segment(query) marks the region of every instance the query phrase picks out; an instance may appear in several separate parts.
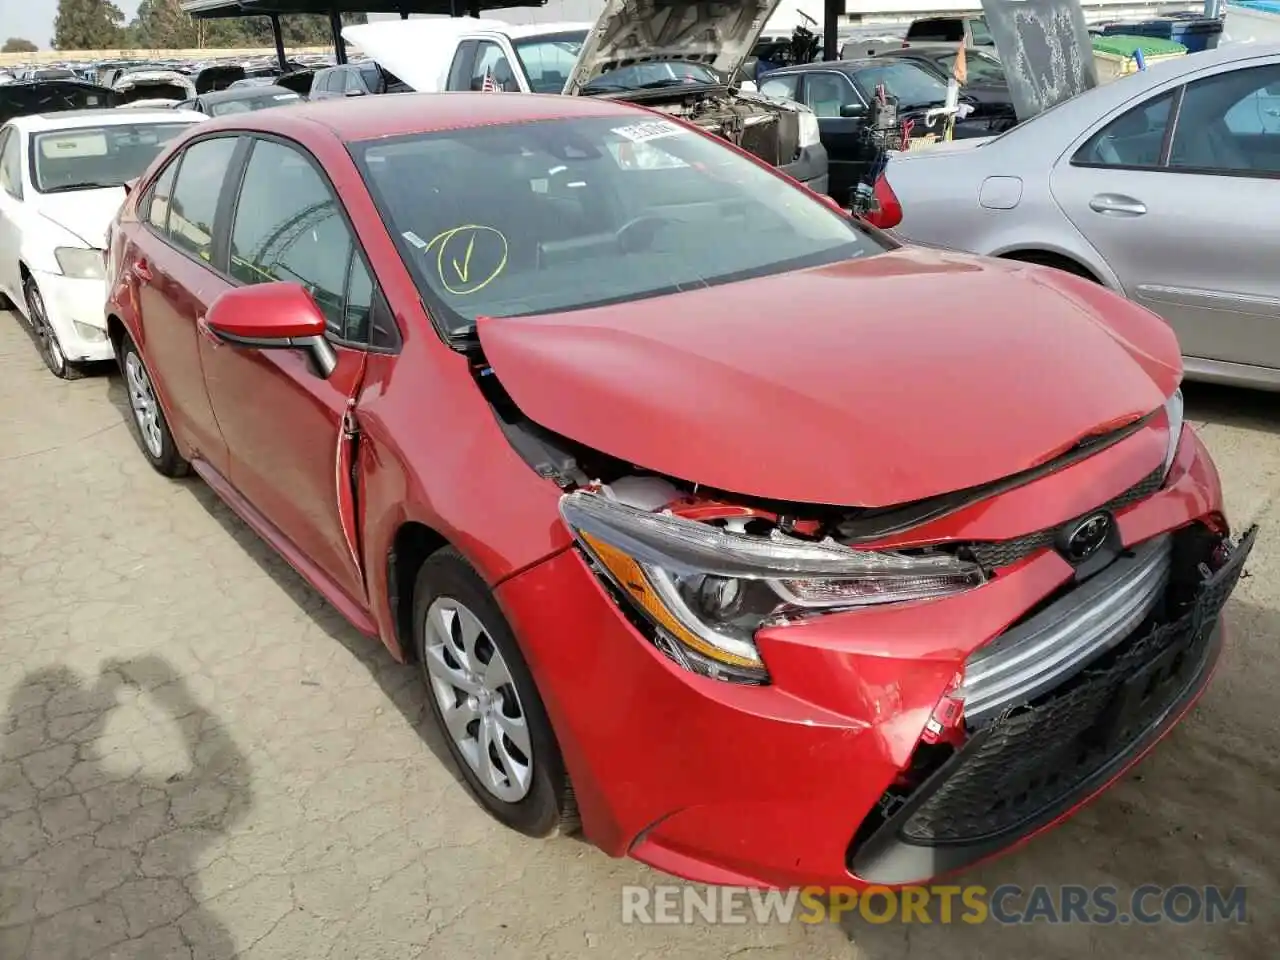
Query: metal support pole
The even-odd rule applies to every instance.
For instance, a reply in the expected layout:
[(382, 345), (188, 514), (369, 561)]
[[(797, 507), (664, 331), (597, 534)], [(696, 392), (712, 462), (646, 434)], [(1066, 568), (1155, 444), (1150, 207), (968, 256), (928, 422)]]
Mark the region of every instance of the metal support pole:
[(347, 63), (347, 58), (345, 44), (341, 34), (342, 28), (341, 13), (337, 10), (331, 10), (329, 15), (331, 30), (335, 47), (335, 61), (338, 65)]
[(480, 19), (481, 13), (480, 0), (470, 0), (469, 5), (469, 15), (473, 18)]
[(409, 19), (410, 13), (406, 10), (402, 9), (399, 14), (401, 20), (405, 20)]
[(838, 29), (840, 18), (844, 14), (845, 4), (844, 0), (825, 0), (824, 9), (823, 59), (829, 61), (836, 60), (838, 56)]
[(466, 15), (467, 0), (450, 0), (450, 15), (453, 17), (461, 17)]
[(279, 15), (275, 13), (271, 13), (270, 19), (274, 43), (280, 69), (283, 73), (288, 71), (288, 63), (285, 51)]

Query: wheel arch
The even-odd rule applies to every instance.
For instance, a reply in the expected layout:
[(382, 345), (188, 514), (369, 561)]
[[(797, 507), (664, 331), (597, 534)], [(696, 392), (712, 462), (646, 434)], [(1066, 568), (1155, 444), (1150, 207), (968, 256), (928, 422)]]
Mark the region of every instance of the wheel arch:
[(404, 662), (413, 662), (416, 658), (416, 646), (413, 641), (413, 614), (414, 592), (418, 572), (428, 557), (440, 550), (455, 545), (439, 531), (418, 520), (405, 520), (398, 527), (393, 535), (386, 559), (386, 578), (389, 606), (395, 634), (394, 638)]
[(1082, 258), (1070, 252), (1052, 248), (1047, 246), (1018, 246), (992, 254), (1003, 259), (1054, 267), (1084, 278), (1104, 286), (1114, 287), (1101, 273)]

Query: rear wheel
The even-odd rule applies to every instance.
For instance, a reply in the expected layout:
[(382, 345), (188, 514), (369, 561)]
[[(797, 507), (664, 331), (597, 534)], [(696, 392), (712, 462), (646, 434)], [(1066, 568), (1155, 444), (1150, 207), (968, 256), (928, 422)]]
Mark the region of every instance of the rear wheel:
[(43, 298), (33, 278), (29, 276), (24, 280), (24, 294), (28, 308), (31, 330), (41, 357), (50, 371), (56, 376), (65, 380), (74, 380), (83, 377), (83, 372), (79, 366), (71, 363), (66, 358), (56, 332), (49, 321)]
[(120, 365), (124, 378), (130, 406), (132, 431), (142, 451), (154, 469), (163, 475), (172, 478), (178, 478), (188, 475), (190, 464), (178, 453), (166, 419), (155, 392), (148, 369), (132, 339), (126, 333), (121, 336), (119, 353)]
[(453, 548), (444, 548), (427, 559), (418, 573), (414, 593), (414, 642), (432, 713), (471, 794), (494, 818), (528, 836), (541, 837), (576, 827), (576, 808), (562, 757), (537, 689), (511, 629), (483, 579)]

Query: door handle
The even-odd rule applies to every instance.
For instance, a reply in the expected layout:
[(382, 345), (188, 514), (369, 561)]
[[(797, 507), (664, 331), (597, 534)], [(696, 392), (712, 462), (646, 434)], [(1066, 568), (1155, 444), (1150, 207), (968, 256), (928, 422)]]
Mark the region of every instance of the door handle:
[(1117, 194), (1100, 194), (1093, 197), (1089, 202), (1090, 208), (1097, 213), (1124, 216), (1139, 216), (1148, 212), (1145, 204), (1131, 197)]
[(153, 275), (151, 270), (145, 260), (138, 260), (133, 263), (131, 269), (136, 278), (145, 283), (150, 283), (153, 279)]

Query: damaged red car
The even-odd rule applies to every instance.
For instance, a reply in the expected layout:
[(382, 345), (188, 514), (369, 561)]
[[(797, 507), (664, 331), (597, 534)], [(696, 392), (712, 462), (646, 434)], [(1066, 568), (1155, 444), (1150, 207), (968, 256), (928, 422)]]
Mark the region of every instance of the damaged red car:
[(673, 119), (601, 98), (460, 94), (406, 95), (247, 114), (194, 126), (137, 182), (110, 235), (108, 317), (142, 453), (166, 476), (195, 471), (361, 631), (420, 668), (431, 709), (475, 798), (501, 822), (533, 836), (577, 825), (600, 848), (693, 880), (756, 885), (910, 883), (965, 867), (1024, 840), (1092, 798), (1169, 731), (1205, 688), (1224, 641), (1222, 611), (1254, 541), (1228, 529), (1216, 468), (1182, 415), (1179, 345), (1161, 319), (1099, 286), (1050, 268), (899, 245), (726, 143)]

